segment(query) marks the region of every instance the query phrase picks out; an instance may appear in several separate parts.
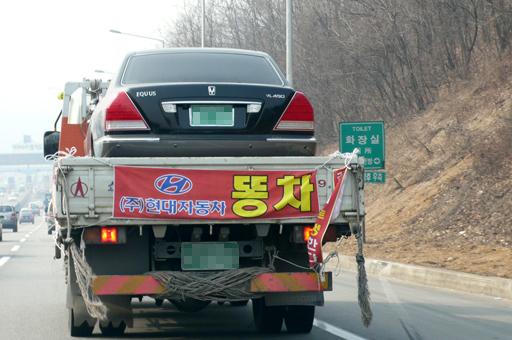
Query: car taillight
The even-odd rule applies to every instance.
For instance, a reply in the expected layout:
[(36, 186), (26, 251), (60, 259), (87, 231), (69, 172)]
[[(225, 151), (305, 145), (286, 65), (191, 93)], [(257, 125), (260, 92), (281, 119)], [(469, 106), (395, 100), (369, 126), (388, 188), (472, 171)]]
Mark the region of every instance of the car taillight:
[(16, 214), (14, 211), (11, 215), (12, 220), (13, 219), (16, 218)]
[(283, 131), (314, 131), (314, 111), (312, 106), (306, 96), (301, 92), (297, 91), (292, 98), (290, 102), (274, 128), (274, 130)]
[(120, 131), (149, 130), (149, 127), (141, 114), (131, 99), (126, 92), (119, 92), (117, 96), (106, 109), (105, 122), (105, 129), (107, 132), (114, 131)]
[(100, 237), (101, 243), (118, 243), (118, 236), (117, 227), (101, 227)]

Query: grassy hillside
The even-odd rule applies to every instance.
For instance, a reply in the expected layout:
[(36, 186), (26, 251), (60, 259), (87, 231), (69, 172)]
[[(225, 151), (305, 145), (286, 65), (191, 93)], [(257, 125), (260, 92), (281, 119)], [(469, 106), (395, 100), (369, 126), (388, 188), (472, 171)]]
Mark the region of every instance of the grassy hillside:
[(367, 186), (367, 253), (370, 257), (445, 268), (481, 274), (512, 277), (512, 59), (505, 62), (497, 62), (480, 69), (471, 80), (459, 81), (441, 90), (440, 99), (424, 112), (393, 126), (387, 126), (387, 152), (388, 180), (386, 184)]

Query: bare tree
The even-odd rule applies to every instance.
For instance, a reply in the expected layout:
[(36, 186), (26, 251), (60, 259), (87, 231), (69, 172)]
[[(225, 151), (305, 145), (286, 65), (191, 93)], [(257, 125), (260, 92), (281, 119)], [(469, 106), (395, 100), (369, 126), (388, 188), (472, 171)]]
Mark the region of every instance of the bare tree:
[[(361, 119), (384, 119), (391, 123), (397, 119), (426, 109), (436, 99), (438, 87), (455, 77), (470, 78), (475, 53), (481, 56), (509, 56), (512, 37), (512, 0), (303, 0), (294, 2), (295, 85), (309, 95), (315, 108), (318, 137), (324, 143), (336, 141), (338, 121)], [(284, 0), (208, 0), (206, 12), (206, 46), (240, 48), (267, 51), (284, 69), (285, 43)], [(168, 46), (200, 46), (200, 2), (187, 2), (186, 9), (168, 33)]]

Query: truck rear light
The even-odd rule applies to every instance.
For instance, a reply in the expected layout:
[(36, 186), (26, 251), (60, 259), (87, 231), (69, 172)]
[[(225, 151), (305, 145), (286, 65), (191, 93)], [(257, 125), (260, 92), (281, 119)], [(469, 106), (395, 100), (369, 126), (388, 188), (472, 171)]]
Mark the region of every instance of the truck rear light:
[(126, 227), (105, 226), (103, 227), (91, 227), (85, 228), (82, 238), (86, 244), (122, 244), (126, 243), (127, 236), (126, 235)]
[(11, 215), (11, 219), (15, 219), (16, 218), (16, 214), (14, 211)]
[(118, 243), (118, 234), (117, 227), (101, 227), (101, 234), (100, 232), (101, 238), (101, 243), (110, 243), (115, 244), (113, 243)]
[(313, 230), (313, 227), (312, 227), (306, 226), (308, 227), (304, 227), (303, 232), (303, 238), (304, 242), (307, 242), (309, 239)]
[(143, 131), (150, 130), (148, 125), (139, 111), (131, 99), (126, 92), (123, 91), (118, 93), (117, 97), (109, 105), (106, 110), (105, 121), (105, 129), (107, 132), (114, 131)]
[(290, 102), (274, 128), (274, 130), (281, 131), (314, 131), (314, 111), (312, 106), (306, 96), (302, 92), (296, 91)]
[(293, 242), (296, 243), (307, 243), (308, 240), (313, 230), (313, 227), (309, 226), (295, 226), (293, 230), (293, 236), (292, 234)]

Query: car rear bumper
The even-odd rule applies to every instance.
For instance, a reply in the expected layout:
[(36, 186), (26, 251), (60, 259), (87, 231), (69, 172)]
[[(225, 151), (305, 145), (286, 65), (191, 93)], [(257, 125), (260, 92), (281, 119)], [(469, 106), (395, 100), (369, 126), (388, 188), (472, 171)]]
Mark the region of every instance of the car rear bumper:
[(12, 229), (16, 227), (17, 223), (16, 221), (5, 221), (1, 222), (2, 224), (2, 228), (7, 229)]
[(315, 156), (316, 146), (316, 140), (314, 137), (306, 138), (277, 138), (271, 137), (259, 140), (236, 140), (222, 139), (186, 140), (166, 139), (157, 137), (105, 136), (97, 140), (98, 147), (95, 146), (96, 156), (105, 157), (135, 157), (139, 156), (150, 157), (193, 157), (216, 156)]

